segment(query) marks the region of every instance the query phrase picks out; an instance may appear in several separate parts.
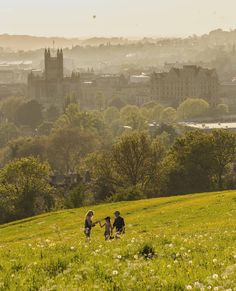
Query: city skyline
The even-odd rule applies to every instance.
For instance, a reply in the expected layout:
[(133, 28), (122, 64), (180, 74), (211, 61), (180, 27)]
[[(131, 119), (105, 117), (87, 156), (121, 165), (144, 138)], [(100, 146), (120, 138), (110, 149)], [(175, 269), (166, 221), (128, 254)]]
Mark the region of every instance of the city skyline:
[(194, 34), (203, 34), (215, 29), (220, 28), (228, 30), (235, 28), (234, 13), (236, 6), (235, 1), (231, 0), (222, 1), (220, 0), (200, 0), (150, 0), (146, 1), (138, 0), (121, 0), (117, 1), (101, 0), (82, 0), (78, 1), (74, 0), (62, 1), (51, 0), (50, 2), (45, 0), (39, 1), (24, 0), (20, 1), (14, 0), (10, 0), (1, 4), (0, 19), (0, 33), (17, 34), (24, 34), (40, 36), (88, 37), (97, 36), (114, 36), (135, 37), (154, 36), (152, 37), (175, 36), (186, 36)]

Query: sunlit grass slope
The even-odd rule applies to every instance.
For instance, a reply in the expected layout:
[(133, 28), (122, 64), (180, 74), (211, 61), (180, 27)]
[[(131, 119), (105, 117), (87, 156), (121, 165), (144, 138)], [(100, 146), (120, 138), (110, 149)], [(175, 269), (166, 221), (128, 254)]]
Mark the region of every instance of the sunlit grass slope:
[[(5, 225), (0, 226), (0, 290), (184, 290), (188, 289), (199, 290), (236, 290), (236, 191), (199, 194), (112, 204), (100, 205), (92, 208), (95, 212), (95, 220), (100, 219), (108, 215), (112, 215), (115, 210), (120, 210), (126, 221), (126, 234), (119, 240), (105, 242), (103, 236), (104, 230), (97, 226), (93, 229), (91, 243), (86, 245), (83, 232), (84, 215), (88, 208), (75, 209), (42, 215), (37, 217)], [(143, 255), (142, 250), (154, 248), (155, 254), (151, 253), (149, 259)]]

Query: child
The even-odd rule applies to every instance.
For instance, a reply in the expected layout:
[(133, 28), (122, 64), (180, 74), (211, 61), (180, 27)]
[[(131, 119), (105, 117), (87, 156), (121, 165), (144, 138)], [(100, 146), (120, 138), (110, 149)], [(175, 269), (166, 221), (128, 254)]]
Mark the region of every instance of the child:
[(113, 239), (112, 238), (112, 230), (111, 219), (109, 216), (105, 218), (105, 222), (102, 226), (101, 222), (99, 222), (101, 228), (105, 226), (105, 233), (104, 231), (105, 240)]

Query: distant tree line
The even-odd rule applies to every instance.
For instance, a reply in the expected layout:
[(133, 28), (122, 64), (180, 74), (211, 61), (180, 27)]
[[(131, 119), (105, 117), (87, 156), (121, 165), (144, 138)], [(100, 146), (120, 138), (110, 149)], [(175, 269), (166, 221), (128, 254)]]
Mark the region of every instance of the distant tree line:
[[(68, 98), (61, 113), (54, 105), (44, 110), (35, 100), (23, 101), (17, 98), (11, 98), (1, 103), (0, 142), (0, 223), (16, 220), (61, 208), (71, 208), (91, 204), (110, 201), (133, 200), (138, 199), (236, 188), (235, 163), (236, 137), (234, 133), (222, 130), (205, 133), (200, 131), (186, 132), (175, 121), (206, 116), (205, 115), (216, 110), (214, 114), (227, 114), (227, 109), (225, 105), (211, 106), (202, 99), (187, 99), (176, 109), (170, 107), (166, 108), (155, 102), (149, 102), (140, 107), (131, 105), (115, 106), (121, 104), (118, 100), (104, 111), (82, 111), (73, 98)], [(60, 187), (52, 183), (52, 176), (63, 175), (69, 175), (74, 172), (82, 178), (72, 185)]]

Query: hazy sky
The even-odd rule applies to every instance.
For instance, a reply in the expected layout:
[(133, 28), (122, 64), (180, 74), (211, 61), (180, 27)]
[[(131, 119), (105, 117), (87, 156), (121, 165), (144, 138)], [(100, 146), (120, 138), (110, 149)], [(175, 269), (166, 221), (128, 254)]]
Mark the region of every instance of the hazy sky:
[[(153, 36), (183, 36), (193, 34), (201, 34), (220, 27), (226, 29), (236, 28), (236, 19), (235, 15), (236, 7), (236, 0), (1, 0), (0, 11), (0, 33), (41, 35), (52, 36), (65, 36), (69, 37), (74, 36), (82, 37), (89, 36), (128, 36), (132, 37)], [(92, 15), (96, 15), (95, 20)]]

